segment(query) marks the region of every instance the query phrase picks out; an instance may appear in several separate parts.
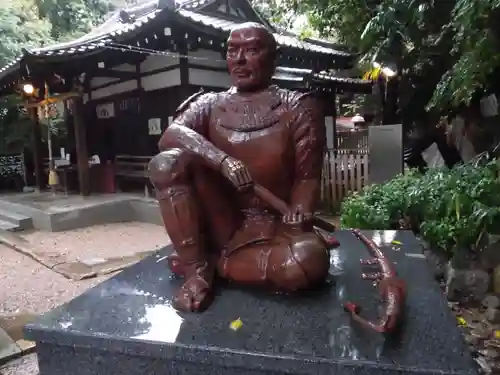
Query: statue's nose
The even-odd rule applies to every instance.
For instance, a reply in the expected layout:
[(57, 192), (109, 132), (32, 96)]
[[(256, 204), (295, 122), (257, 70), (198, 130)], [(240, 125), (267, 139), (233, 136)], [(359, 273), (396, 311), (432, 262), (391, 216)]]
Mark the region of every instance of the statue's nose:
[(238, 63), (240, 63), (241, 64), (246, 62), (246, 60), (244, 52), (240, 50), (237, 55), (237, 59)]

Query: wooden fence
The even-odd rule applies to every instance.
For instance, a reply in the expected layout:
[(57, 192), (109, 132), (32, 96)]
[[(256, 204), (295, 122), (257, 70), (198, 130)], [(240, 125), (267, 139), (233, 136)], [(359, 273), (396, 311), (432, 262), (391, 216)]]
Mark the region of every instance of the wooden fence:
[(337, 150), (328, 150), (325, 158), (323, 168), (323, 175), (321, 197), (324, 209), (330, 212), (334, 212), (338, 210), (343, 199), (348, 195), (354, 191), (359, 191), (368, 183), (369, 163), (368, 130), (361, 130), (350, 132), (341, 132), (337, 134), (336, 142)]

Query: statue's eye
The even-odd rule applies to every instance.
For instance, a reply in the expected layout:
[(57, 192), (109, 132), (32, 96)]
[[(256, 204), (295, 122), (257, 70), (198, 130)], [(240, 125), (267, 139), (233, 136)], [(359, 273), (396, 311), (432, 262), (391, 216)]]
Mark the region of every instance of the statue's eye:
[(257, 48), (253, 47), (251, 47), (246, 50), (251, 53), (256, 53), (258, 52)]

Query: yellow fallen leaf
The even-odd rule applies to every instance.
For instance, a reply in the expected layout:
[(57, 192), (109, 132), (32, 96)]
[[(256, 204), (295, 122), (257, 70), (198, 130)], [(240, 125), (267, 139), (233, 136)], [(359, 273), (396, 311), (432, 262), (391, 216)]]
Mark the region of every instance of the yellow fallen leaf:
[(230, 323), (230, 329), (234, 330), (232, 331), (236, 331), (238, 330), (242, 327), (243, 323), (240, 318), (238, 318)]
[(391, 244), (396, 245), (402, 245), (403, 243), (399, 241), (395, 240), (391, 241)]
[(495, 330), (494, 332), (494, 336), (496, 339), (500, 339), (500, 330)]
[(466, 321), (463, 317), (459, 316), (457, 316), (457, 320), (459, 324), (459, 325), (464, 326), (468, 325), (467, 324)]

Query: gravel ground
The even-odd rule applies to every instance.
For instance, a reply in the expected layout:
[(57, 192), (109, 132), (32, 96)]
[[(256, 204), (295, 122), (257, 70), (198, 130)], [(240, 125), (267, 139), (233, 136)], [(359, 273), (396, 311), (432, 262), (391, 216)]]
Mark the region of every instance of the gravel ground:
[(0, 375), (37, 375), (39, 374), (36, 354), (30, 354), (28, 355), (13, 361), (0, 368)]
[[(108, 275), (97, 278), (76, 282), (65, 278), (27, 257), (18, 253), (7, 247), (0, 245), (0, 313), (11, 313), (26, 312), (39, 314), (50, 310), (74, 298), (112, 275)], [(0, 375), (36, 375), (38, 371), (36, 355), (30, 355), (11, 362), (0, 368)]]
[(118, 223), (96, 226), (63, 232), (34, 232), (23, 235), (26, 240), (39, 247), (43, 250), (54, 251), (68, 257), (69, 260), (83, 260), (97, 258), (111, 258), (130, 255), (136, 252), (153, 250), (165, 246), (170, 242), (162, 226), (152, 224), (132, 222), (133, 223)]
[[(75, 282), (67, 279), (27, 257), (20, 254), (7, 247), (0, 245), (0, 314), (22, 312), (41, 314), (50, 310), (68, 301), (101, 282), (112, 275)], [(49, 250), (62, 253), (71, 259), (107, 258), (131, 254), (135, 252), (154, 249), (166, 245), (169, 241), (163, 228), (159, 226), (141, 223), (126, 223), (97, 226), (73, 231), (54, 233), (34, 232), (24, 236), (27, 240)], [(36, 355), (29, 355), (0, 367), (0, 375), (34, 375), (38, 373)]]
[(99, 283), (107, 276), (80, 281), (74, 281), (70, 280), (27, 257), (18, 253), (7, 247), (0, 245), (0, 314), (7, 314), (21, 312), (26, 312), (38, 314), (46, 312), (72, 299), (80, 294), (87, 289)]

